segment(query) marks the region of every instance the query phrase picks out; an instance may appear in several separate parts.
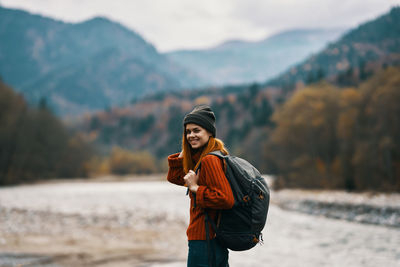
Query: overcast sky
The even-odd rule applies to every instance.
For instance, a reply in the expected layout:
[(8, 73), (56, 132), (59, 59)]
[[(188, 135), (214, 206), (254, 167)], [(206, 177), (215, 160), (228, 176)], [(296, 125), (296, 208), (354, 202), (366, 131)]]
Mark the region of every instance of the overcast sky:
[(138, 33), (162, 52), (178, 49), (191, 49), (211, 47), (229, 39), (259, 40), (280, 31), (294, 28), (337, 27), (354, 27), (361, 23), (374, 18), (390, 10), (392, 6), (400, 6), (400, 0), (349, 0), (343, 1), (331, 0), (192, 0), (0, 0), (0, 4), (5, 7), (19, 8), (69, 22), (77, 22), (89, 19), (95, 16), (105, 16), (124, 25)]

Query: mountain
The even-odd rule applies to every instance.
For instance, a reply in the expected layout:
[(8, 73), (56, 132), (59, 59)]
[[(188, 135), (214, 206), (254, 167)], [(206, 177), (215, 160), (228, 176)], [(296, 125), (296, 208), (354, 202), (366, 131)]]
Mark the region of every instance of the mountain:
[(364, 80), (380, 69), (392, 65), (400, 65), (400, 7), (393, 7), (391, 11), (371, 21), (367, 22), (348, 32), (336, 42), (329, 44), (326, 48), (289, 69), (266, 83), (267, 86), (282, 87), (289, 91), (297, 86), (296, 85), (315, 82), (321, 79), (326, 79), (331, 82), (346, 86), (356, 85)]
[(102, 17), (97, 17), (77, 24), (67, 23), (36, 15), (20, 10), (9, 9), (0, 7), (0, 75), (3, 80), (25, 95), (30, 102), (36, 103), (42, 98), (46, 98), (50, 104), (60, 114), (77, 114), (87, 110), (96, 110), (129, 102), (133, 98), (138, 97), (150, 92), (192, 87), (196, 86), (200, 80), (192, 73), (172, 62), (165, 56), (157, 52), (153, 45), (145, 41), (141, 36), (119, 24)]
[(344, 31), (344, 29), (300, 29), (282, 32), (258, 42), (249, 42), (237, 40), (228, 41), (214, 48), (203, 50), (182, 50), (171, 52), (166, 54), (169, 58), (179, 64), (195, 71), (206, 81), (210, 84), (217, 85), (262, 82), (277, 75), (285, 70), (290, 66), (325, 47), (327, 43), (336, 40)]

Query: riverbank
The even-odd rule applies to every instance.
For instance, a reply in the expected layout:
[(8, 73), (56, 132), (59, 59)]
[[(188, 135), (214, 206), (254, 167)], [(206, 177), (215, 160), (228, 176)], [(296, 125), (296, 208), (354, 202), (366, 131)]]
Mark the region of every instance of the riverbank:
[(0, 188), (0, 266), (17, 266), (22, 262), (37, 266), (137, 266), (149, 265), (158, 262), (183, 261), (186, 255), (186, 238), (184, 234), (187, 223), (186, 215), (187, 203), (183, 202), (185, 194), (184, 188), (174, 187), (165, 182), (160, 182), (158, 177), (133, 177), (119, 181), (111, 179), (91, 180), (55, 181), (30, 185), (13, 186)]
[(281, 190), (273, 193), (272, 201), (281, 208), (286, 210), (299, 212), (317, 216), (323, 216), (329, 218), (345, 220), (354, 222), (379, 225), (400, 228), (400, 194), (396, 193), (352, 193), (341, 191), (304, 190)]
[[(160, 218), (149, 216), (144, 217), (127, 211), (123, 216), (113, 214), (107, 215), (85, 214), (68, 214), (49, 211), (41, 211), (13, 208), (0, 207), (1, 218), (0, 223), (0, 266), (17, 266), (28, 263), (35, 266), (139, 266), (145, 263), (150, 263), (175, 261), (180, 257), (184, 257), (177, 248), (182, 247), (186, 241), (183, 237), (170, 240), (171, 235), (179, 236), (185, 228), (186, 222), (176, 219), (171, 220), (166, 217)], [(171, 249), (166, 250), (170, 245)]]
[[(147, 181), (144, 176), (141, 180), (134, 179), (118, 181), (109, 180), (61, 181), (31, 185), (12, 186), (0, 188), (0, 266), (37, 266), (54, 267), (85, 266), (108, 267), (114, 266), (149, 267), (184, 267), (187, 253), (187, 242), (185, 232), (188, 220), (188, 201), (185, 189), (154, 178)], [(361, 198), (354, 195), (343, 195), (339, 192), (313, 192), (290, 190), (277, 192), (271, 191), (271, 204), (267, 224), (263, 232), (265, 244), (248, 251), (230, 253), (230, 265), (243, 267), (264, 266), (364, 266), (393, 266), (400, 261), (400, 237), (398, 228), (349, 222), (295, 212), (283, 206), (289, 203), (298, 203), (304, 200), (321, 201), (330, 200), (333, 204), (348, 197), (345, 203), (367, 203), (371, 205), (386, 207), (398, 206), (399, 200), (397, 195)]]

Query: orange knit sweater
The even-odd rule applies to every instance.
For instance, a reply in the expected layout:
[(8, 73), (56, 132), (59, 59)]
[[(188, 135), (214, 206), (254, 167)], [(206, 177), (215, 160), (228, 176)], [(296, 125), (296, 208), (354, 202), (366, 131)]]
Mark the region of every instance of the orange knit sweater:
[[(208, 209), (210, 217), (214, 220), (216, 219), (218, 209), (229, 209), (233, 207), (234, 203), (234, 197), (228, 181), (224, 173), (222, 161), (217, 156), (211, 155), (205, 155), (202, 160), (198, 183), (199, 187), (196, 195), (190, 192), (190, 222), (187, 231), (188, 240), (205, 240), (206, 238), (204, 217), (204, 209)], [(184, 182), (183, 178), (185, 174), (183, 168), (183, 158), (178, 158), (179, 153), (168, 156), (169, 169), (167, 178), (169, 182), (179, 185), (184, 186)], [(216, 235), (210, 226), (210, 238), (212, 238)], [(200, 155), (194, 155), (193, 157), (196, 162)]]

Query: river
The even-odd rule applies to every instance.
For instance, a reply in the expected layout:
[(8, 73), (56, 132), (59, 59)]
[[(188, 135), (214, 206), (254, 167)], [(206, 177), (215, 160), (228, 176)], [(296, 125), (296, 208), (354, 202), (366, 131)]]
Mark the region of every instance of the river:
[[(0, 266), (18, 266), (26, 254), (25, 260), (30, 257), (37, 260), (36, 266), (71, 266), (80, 262), (86, 266), (121, 266), (184, 267), (187, 250), (185, 230), (188, 219), (188, 199), (183, 188), (161, 181), (129, 181), (125, 182), (67, 181), (62, 182), (27, 185), (0, 188)], [(374, 225), (369, 225), (314, 216), (281, 209), (271, 204), (266, 227), (263, 232), (264, 244), (245, 252), (230, 252), (230, 267), (277, 266), (400, 266), (400, 229)], [(275, 196), (272, 191), (271, 200)]]

